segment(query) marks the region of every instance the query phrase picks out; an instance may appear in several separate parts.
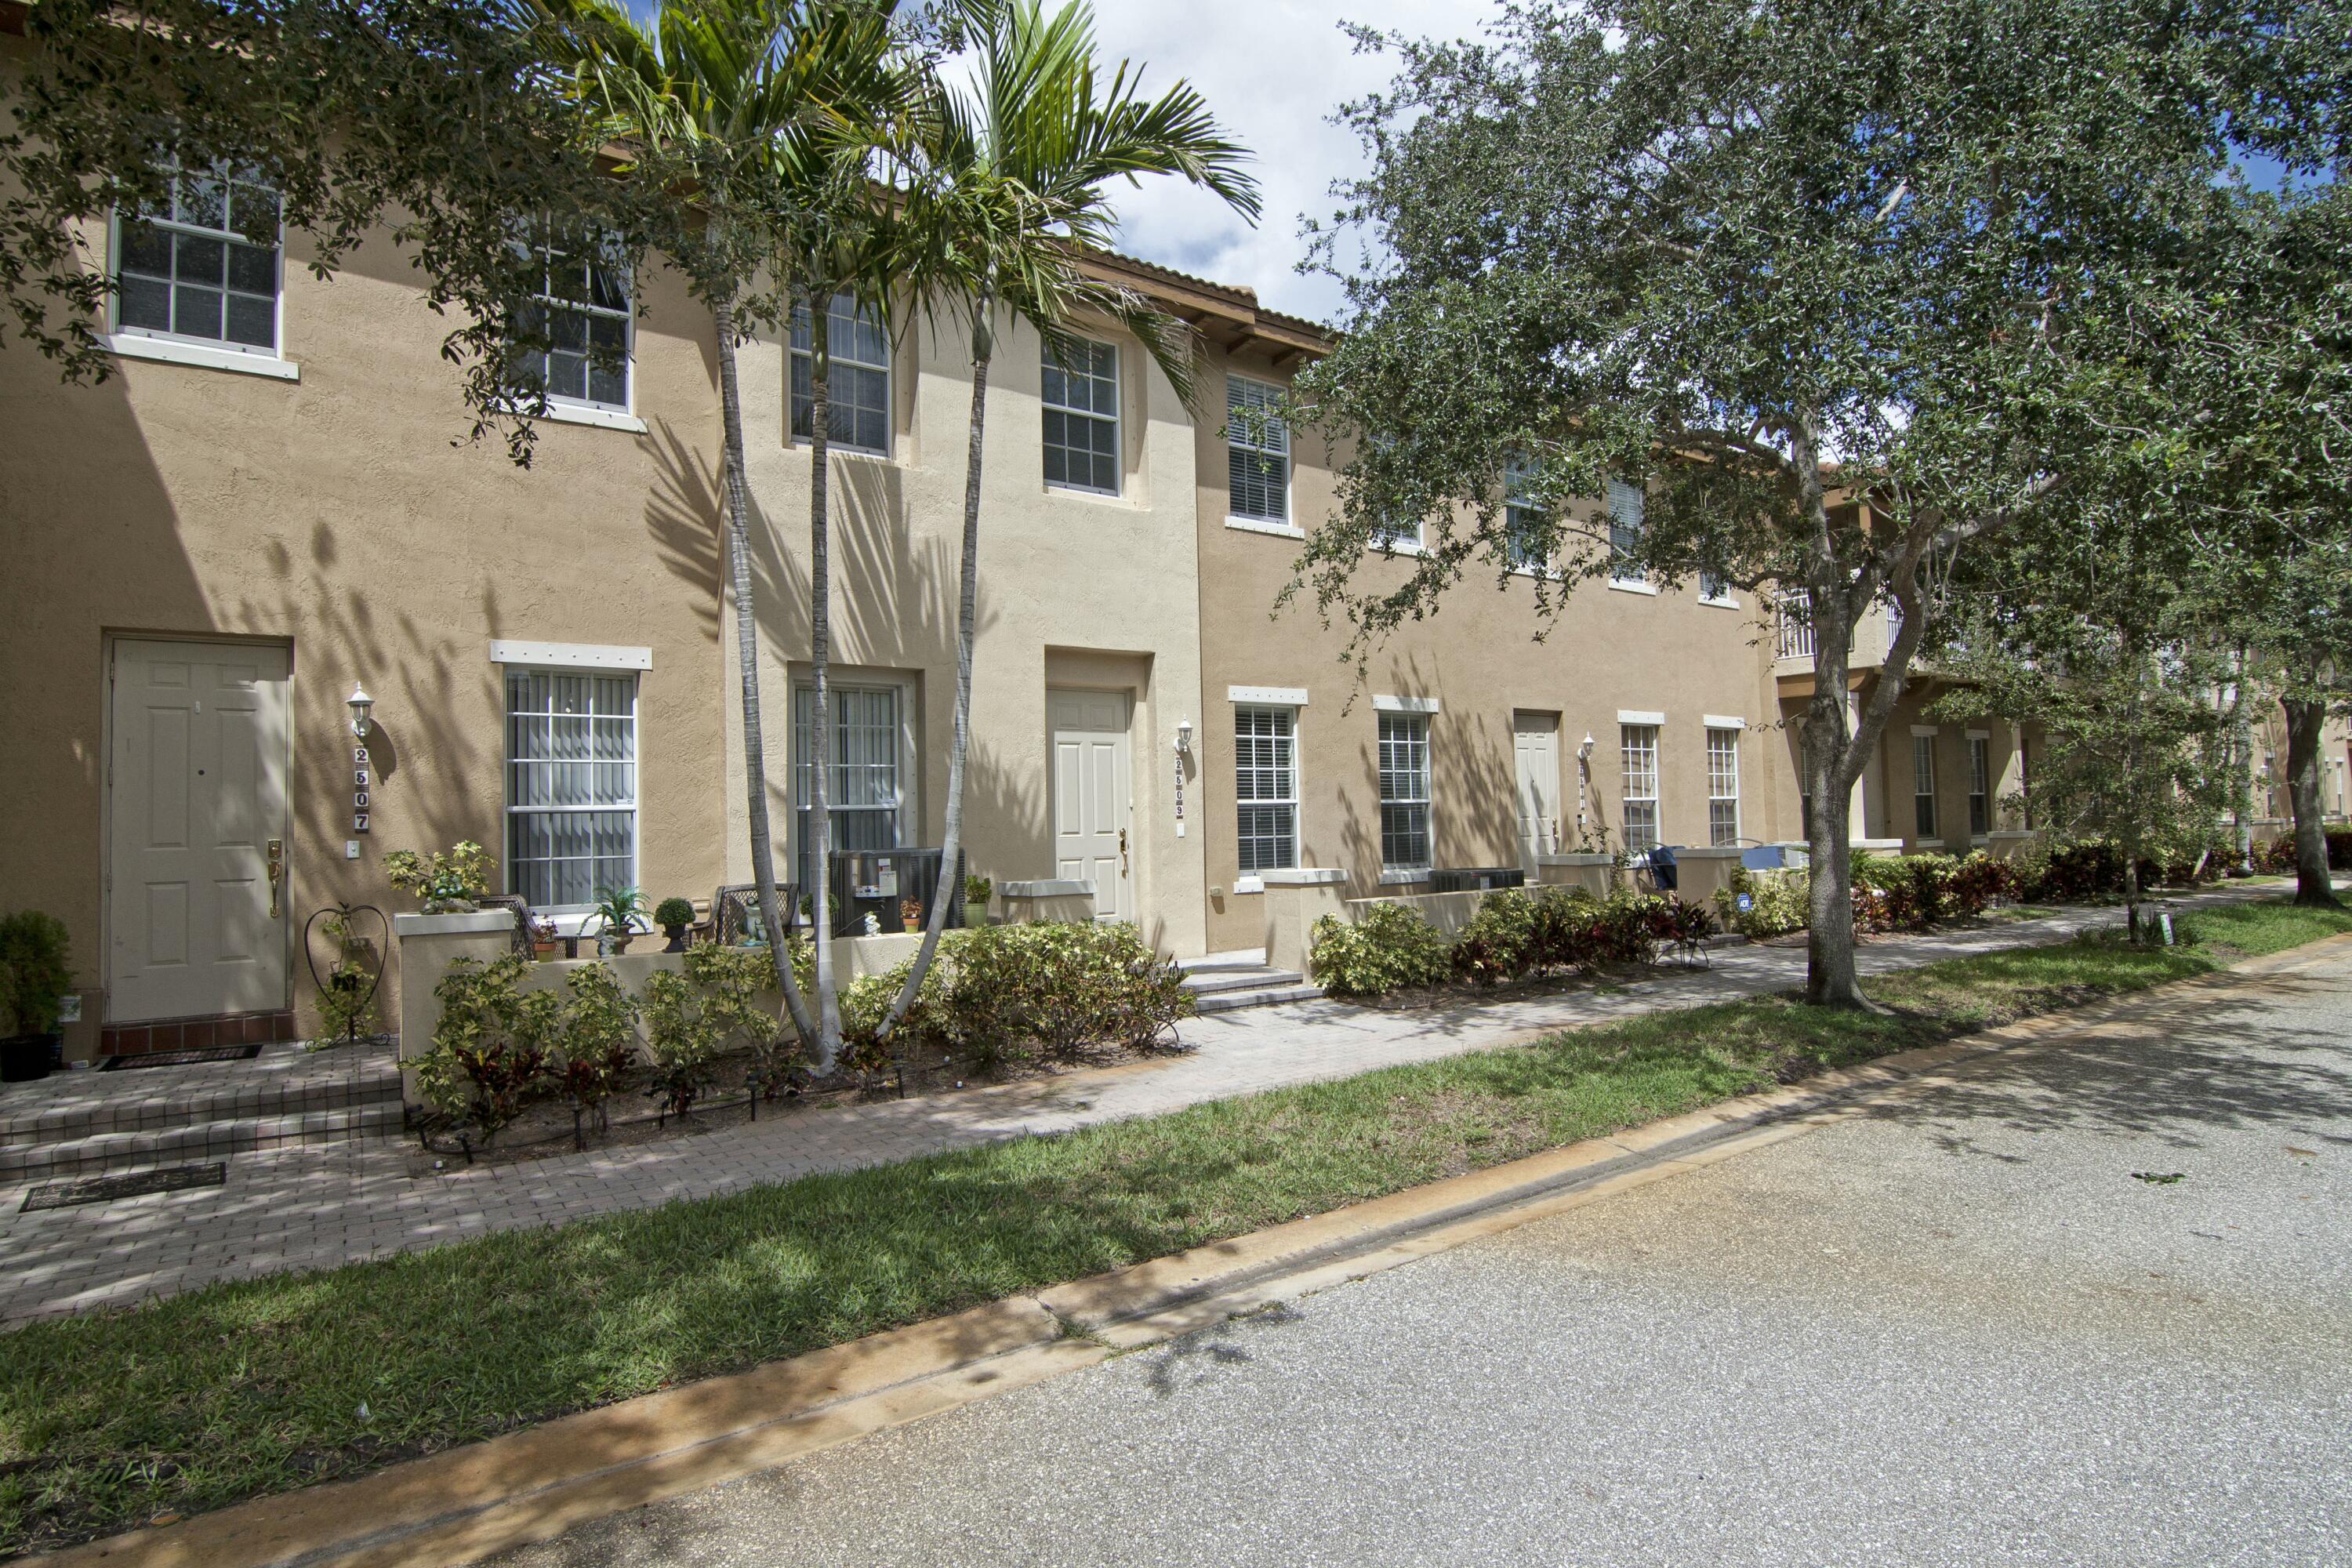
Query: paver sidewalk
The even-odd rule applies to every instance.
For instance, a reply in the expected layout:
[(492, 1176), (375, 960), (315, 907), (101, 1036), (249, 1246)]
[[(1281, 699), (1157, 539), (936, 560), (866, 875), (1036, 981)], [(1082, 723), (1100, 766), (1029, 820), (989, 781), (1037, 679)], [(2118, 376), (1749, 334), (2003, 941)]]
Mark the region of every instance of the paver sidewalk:
[[(549, 1225), (1003, 1140), (1173, 1110), (1208, 1100), (1484, 1049), (1565, 1026), (1769, 993), (1802, 984), (1803, 948), (1743, 945), (1717, 949), (1710, 970), (1670, 969), (1625, 986), (1397, 1014), (1325, 1000), (1211, 1016), (1183, 1025), (1184, 1055), (961, 1093), (784, 1112), (756, 1122), (659, 1142), (412, 1178), (408, 1146), (383, 1139), (248, 1153), (230, 1160), (226, 1186), (28, 1214), (19, 1212), (26, 1186), (0, 1188), (0, 1321), (68, 1313), (230, 1279), (341, 1265), (506, 1229)], [(1880, 973), (1979, 952), (2048, 943), (2120, 921), (2119, 910), (2100, 908), (1958, 933), (1878, 939), (1861, 950), (1864, 973)], [(2231, 890), (2179, 900), (2188, 906), (2249, 897)]]

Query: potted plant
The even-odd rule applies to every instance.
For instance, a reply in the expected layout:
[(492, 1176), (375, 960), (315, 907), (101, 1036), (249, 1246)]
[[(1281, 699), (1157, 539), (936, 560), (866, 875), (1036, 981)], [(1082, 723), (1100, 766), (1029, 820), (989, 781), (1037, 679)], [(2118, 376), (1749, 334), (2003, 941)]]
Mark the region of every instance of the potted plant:
[(598, 900), (590, 918), (600, 926), (596, 932), (600, 953), (623, 954), (646, 916), (646, 905), (639, 889), (631, 888), (619, 889), (598, 889)]
[(480, 844), (461, 840), (446, 856), (438, 851), (421, 856), (411, 850), (394, 850), (385, 855), (382, 865), (393, 887), (419, 896), (425, 914), (472, 912), (478, 909), (478, 900), (488, 892), (488, 857)]
[(664, 899), (654, 911), (654, 921), (661, 927), (667, 939), (665, 952), (682, 952), (687, 949), (686, 934), (694, 921), (693, 906), (688, 900), (675, 896)]
[(966, 923), (984, 926), (988, 921), (988, 908), (993, 890), (992, 879), (973, 872), (964, 878), (964, 904)]
[(542, 962), (557, 956), (561, 942), (556, 923), (551, 917), (541, 916), (529, 921), (529, 935), (534, 957)]
[(63, 999), (71, 985), (68, 932), (61, 921), (37, 910), (23, 910), (0, 919), (0, 1022), (7, 1031), (0, 1039), (0, 1081), (25, 1081), (44, 1078), (61, 1056), (62, 1037), (58, 1031)]

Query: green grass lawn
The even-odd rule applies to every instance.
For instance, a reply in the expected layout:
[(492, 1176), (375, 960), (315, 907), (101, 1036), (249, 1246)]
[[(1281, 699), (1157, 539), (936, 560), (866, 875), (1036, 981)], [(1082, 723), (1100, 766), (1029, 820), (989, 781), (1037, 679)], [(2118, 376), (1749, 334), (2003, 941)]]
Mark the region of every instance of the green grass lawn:
[(2096, 940), (1947, 962), (1871, 983), (1887, 1014), (1821, 1013), (1780, 996), (1651, 1015), (1509, 1048), (1200, 1106), (1167, 1115), (536, 1231), (498, 1235), (378, 1263), (204, 1289), (133, 1309), (31, 1324), (0, 1336), (0, 1555), (91, 1536), (323, 1479), (1135, 1262), (1685, 1110), (1769, 1085), (2352, 930), (2352, 916), (2264, 904), (2194, 915), (2195, 945), (2147, 952)]

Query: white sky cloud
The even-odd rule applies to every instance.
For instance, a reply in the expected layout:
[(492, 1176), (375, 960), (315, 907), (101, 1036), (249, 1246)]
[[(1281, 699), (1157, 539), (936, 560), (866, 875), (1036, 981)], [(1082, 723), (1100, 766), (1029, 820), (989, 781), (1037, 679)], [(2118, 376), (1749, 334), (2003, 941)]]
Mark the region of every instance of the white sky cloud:
[(1333, 281), (1296, 272), (1306, 247), (1298, 234), (1302, 216), (1328, 216), (1330, 182), (1359, 170), (1363, 163), (1352, 132), (1327, 122), (1337, 105), (1387, 84), (1395, 72), (1394, 57), (1357, 54), (1339, 26), (1343, 18), (1411, 35), (1461, 37), (1479, 31), (1497, 10), (1483, 0), (1191, 0), (1185, 5), (1153, 0), (1096, 0), (1100, 52), (1108, 63), (1124, 58), (1145, 66), (1144, 89), (1153, 94), (1181, 76), (1201, 89), (1215, 113), (1258, 158), (1254, 170), (1264, 189), (1265, 214), (1254, 230), (1211, 195), (1166, 178), (1114, 193), (1124, 226), (1120, 248), (1143, 258), (1217, 281), (1253, 288), (1267, 307), (1321, 321), (1336, 316), (1341, 299)]

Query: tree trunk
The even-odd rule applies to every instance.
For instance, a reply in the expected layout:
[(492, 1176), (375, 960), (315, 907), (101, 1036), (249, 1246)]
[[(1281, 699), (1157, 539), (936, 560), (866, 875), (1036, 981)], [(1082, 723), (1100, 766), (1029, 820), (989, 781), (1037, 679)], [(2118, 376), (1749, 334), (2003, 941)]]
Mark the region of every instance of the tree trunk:
[(2125, 900), (2126, 904), (2127, 941), (2135, 945), (2142, 941), (2142, 921), (2140, 912), (2142, 895), (2139, 872), (2139, 851), (2136, 840), (2126, 841), (2124, 849), (2125, 863), (2123, 872)]
[(1827, 685), (1821, 616), (1816, 610), (1816, 689), (1807, 718), (1802, 748), (1805, 786), (1813, 802), (1808, 840), (1810, 860), (1807, 998), (1812, 1004), (1837, 1006), (1868, 1006), (1859, 986), (1852, 897), (1850, 800), (1853, 786), (1842, 766), (1851, 743), (1846, 725), (1844, 627), (1840, 628), (1834, 687)]
[(732, 299), (713, 304), (722, 403), (724, 496), (731, 585), (735, 600), (737, 647), (746, 773), (747, 815), (752, 869), (761, 919), (769, 936), (772, 959), (791, 1021), (804, 1043), (814, 1038), (815, 1026), (794, 975), (773, 868), (759, 679), (757, 620), (748, 544), (748, 500)]
[(2289, 700), (2284, 702), (2288, 737), (2288, 779), (2295, 827), (2297, 884), (2294, 901), (2297, 905), (2336, 907), (2339, 903), (2334, 893), (2328, 867), (2320, 780), (2320, 757), (2326, 708), (2323, 701)]
[(813, 292), (808, 306), (812, 324), (811, 513), (811, 650), (813, 697), (810, 771), (810, 848), (816, 886), (810, 890), (814, 922), (817, 1032), (812, 1053), (811, 1070), (820, 1076), (834, 1070), (841, 1047), (841, 1024), (835, 974), (830, 900), (831, 833), (828, 777), (834, 745), (829, 700), (829, 323), (830, 298), (819, 300)]
[(973, 380), (971, 407), (959, 605), (957, 681), (941, 856), (940, 889), (928, 912), (923, 938), (907, 981), (888, 1009), (880, 1032), (886, 1042), (913, 1005), (935, 959), (950, 900), (949, 879), (958, 874), (969, 731), (976, 618), (977, 559), (986, 390), (992, 350), (992, 299), (983, 291), (975, 312)]

